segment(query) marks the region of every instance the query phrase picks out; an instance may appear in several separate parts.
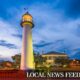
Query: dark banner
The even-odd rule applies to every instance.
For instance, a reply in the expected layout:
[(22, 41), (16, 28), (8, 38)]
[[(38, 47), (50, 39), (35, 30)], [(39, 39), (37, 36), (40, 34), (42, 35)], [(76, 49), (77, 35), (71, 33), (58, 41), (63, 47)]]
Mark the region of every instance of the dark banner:
[(76, 71), (70, 71), (72, 72), (68, 71), (70, 72), (63, 71), (65, 72), (58, 71), (60, 72), (57, 71), (44, 73), (45, 72), (37, 72), (33, 71), (35, 72), (30, 72), (18, 70), (1, 70), (0, 73), (0, 80), (80, 80), (80, 72), (78, 71), (74, 72)]

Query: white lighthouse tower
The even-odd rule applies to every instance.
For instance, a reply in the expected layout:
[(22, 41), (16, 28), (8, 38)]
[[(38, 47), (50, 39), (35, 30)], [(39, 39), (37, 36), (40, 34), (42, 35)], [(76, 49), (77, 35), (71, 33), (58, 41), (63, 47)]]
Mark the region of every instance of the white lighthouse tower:
[(33, 70), (34, 68), (34, 58), (33, 51), (32, 38), (32, 28), (34, 27), (33, 20), (32, 16), (27, 12), (22, 16), (22, 18), (21, 25), (23, 29), (23, 34), (22, 38), (23, 36), (22, 41), (22, 49), (21, 58), (21, 62), (20, 69), (23, 70)]

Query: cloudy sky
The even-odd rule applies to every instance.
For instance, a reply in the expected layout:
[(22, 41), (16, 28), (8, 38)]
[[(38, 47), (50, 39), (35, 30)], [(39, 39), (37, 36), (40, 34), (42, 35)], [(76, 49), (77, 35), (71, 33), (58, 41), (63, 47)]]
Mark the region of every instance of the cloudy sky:
[(22, 38), (22, 29), (20, 25), (21, 18), (22, 16), (26, 11), (25, 12), (24, 8), (28, 8), (29, 13), (32, 14), (34, 21), (35, 26), (33, 30), (32, 31), (34, 50), (34, 51), (41, 52), (39, 53), (43, 52), (45, 53), (51, 51), (63, 52), (65, 51), (70, 58), (75, 58), (80, 59), (80, 0), (0, 0), (0, 56), (7, 57), (11, 57), (11, 56), (21, 52)]

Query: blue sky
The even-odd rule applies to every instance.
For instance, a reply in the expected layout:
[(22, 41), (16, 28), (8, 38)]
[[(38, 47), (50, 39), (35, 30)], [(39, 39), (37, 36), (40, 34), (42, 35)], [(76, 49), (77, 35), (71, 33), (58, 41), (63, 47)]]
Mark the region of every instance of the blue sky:
[(11, 56), (21, 52), (22, 38), (22, 29), (20, 25), (21, 18), (22, 16), (26, 11), (25, 12), (24, 8), (28, 8), (28, 11), (32, 14), (34, 21), (35, 26), (33, 30), (32, 31), (34, 50), (38, 52), (42, 52), (43, 50), (44, 54), (46, 52), (53, 51), (64, 52), (64, 49), (70, 58), (75, 58), (80, 59), (80, 0), (4, 0), (6, 1), (1, 0), (0, 3), (0, 56), (7, 57), (11, 57)]

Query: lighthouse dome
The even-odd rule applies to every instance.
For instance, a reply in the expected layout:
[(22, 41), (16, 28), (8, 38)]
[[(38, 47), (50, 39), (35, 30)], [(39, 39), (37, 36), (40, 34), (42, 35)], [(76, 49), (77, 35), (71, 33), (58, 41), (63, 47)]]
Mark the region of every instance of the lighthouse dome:
[(22, 16), (22, 21), (27, 21), (32, 22), (32, 18), (31, 14), (29, 14), (28, 12), (26, 13)]

